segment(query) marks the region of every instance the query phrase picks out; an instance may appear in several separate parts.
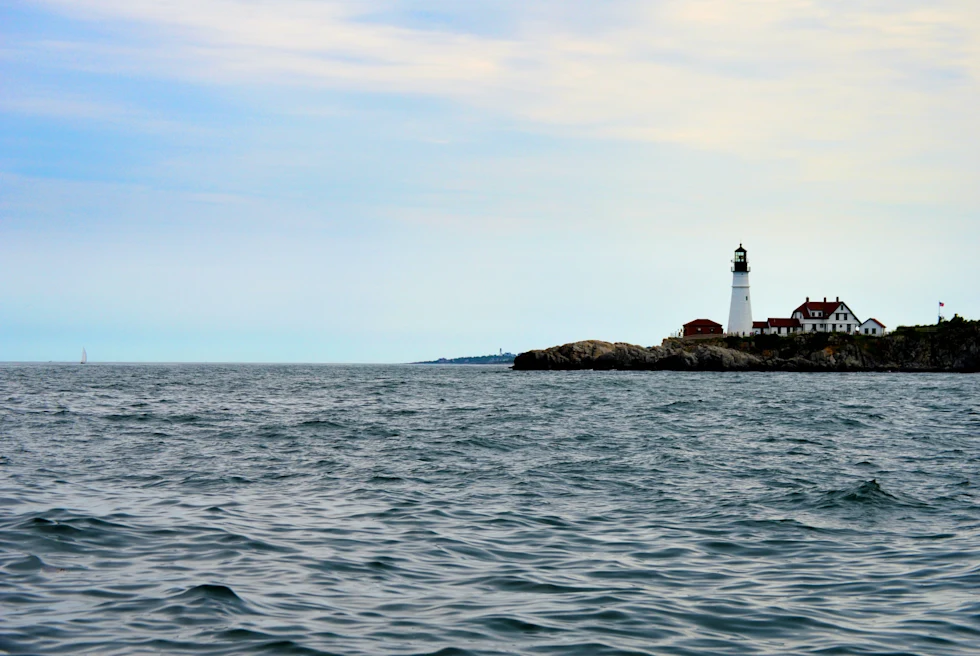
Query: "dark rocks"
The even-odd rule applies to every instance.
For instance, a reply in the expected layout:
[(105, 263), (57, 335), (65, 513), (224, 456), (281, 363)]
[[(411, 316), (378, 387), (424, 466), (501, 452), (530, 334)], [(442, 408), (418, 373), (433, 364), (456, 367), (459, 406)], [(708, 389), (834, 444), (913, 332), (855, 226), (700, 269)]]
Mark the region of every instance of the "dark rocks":
[(531, 351), (517, 355), (514, 362), (514, 369), (562, 370), (589, 369), (607, 370), (612, 369), (652, 369), (656, 361), (657, 349), (650, 349), (626, 343), (612, 343), (595, 340), (587, 340), (541, 350)]
[(699, 344), (692, 349), (670, 342), (660, 347), (645, 347), (624, 343), (612, 343), (594, 340), (589, 340), (519, 354), (515, 359), (513, 368), (519, 370), (575, 370), (582, 369), (605, 370), (678, 370), (703, 371), (758, 370), (767, 368), (760, 357), (733, 349), (715, 345)]

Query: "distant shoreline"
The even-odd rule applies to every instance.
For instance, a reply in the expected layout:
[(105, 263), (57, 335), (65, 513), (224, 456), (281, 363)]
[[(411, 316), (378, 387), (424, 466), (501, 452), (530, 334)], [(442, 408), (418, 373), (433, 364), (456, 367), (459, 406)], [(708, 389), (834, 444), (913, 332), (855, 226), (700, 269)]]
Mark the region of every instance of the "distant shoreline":
[(430, 361), (414, 362), (409, 364), (432, 365), (511, 365), (515, 362), (516, 355), (511, 353), (503, 353), (495, 355), (475, 356), (462, 357), (449, 359), (445, 358)]

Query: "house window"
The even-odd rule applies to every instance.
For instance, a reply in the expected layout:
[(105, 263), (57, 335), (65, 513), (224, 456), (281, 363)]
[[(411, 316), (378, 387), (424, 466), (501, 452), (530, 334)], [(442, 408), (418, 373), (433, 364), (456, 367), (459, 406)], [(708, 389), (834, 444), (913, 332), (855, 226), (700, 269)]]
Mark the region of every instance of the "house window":
[(872, 334), (876, 334), (876, 328), (872, 328), (872, 330), (871, 328)]

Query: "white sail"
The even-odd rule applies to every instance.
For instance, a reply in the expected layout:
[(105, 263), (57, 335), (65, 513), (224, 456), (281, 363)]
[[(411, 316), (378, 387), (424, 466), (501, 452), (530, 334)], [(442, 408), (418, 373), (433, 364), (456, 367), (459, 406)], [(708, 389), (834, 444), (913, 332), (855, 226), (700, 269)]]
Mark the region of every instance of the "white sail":
[(87, 363), (87, 354), (84, 347), (83, 346), (81, 360), (81, 364), (83, 364)]

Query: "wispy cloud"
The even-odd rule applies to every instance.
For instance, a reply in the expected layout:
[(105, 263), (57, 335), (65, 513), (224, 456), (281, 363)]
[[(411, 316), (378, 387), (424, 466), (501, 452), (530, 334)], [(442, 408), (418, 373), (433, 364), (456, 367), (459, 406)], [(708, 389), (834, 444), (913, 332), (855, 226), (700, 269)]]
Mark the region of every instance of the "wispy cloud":
[[(561, 13), (574, 14), (579, 3), (552, 5), (554, 21), (544, 21), (539, 13), (517, 11), (510, 35), (492, 37), (451, 31), (451, 25), (428, 29), (362, 20), (366, 15), (377, 16), (377, 2), (182, 0), (163, 2), (139, 0), (50, 0), (47, 4), (68, 14), (93, 20), (122, 22), (139, 31), (146, 48), (135, 48), (135, 58), (101, 64), (128, 69), (136, 61), (156, 72), (217, 82), (314, 85), (383, 92), (431, 94), (468, 101), (535, 121), (577, 126), (633, 138), (667, 139), (714, 147), (778, 142), (793, 136), (831, 140), (848, 138), (882, 119), (917, 119), (937, 105), (976, 96), (980, 69), (980, 9), (971, 2), (936, 2), (928, 8), (900, 3), (862, 2), (851, 6), (806, 0), (701, 0), (619, 4), (618, 21), (594, 29), (563, 19)], [(914, 78), (927, 78), (948, 86), (939, 93), (924, 94)]]
[[(980, 104), (980, 5), (970, 0), (941, 0), (931, 3), (869, 1), (846, 4), (813, 0), (676, 0), (611, 3), (607, 12), (580, 2), (507, 5), (509, 27), (486, 34), (453, 26), (478, 21), (488, 5), (454, 6), (443, 20), (422, 24), (402, 20), (381, 0), (320, 2), (305, 0), (46, 0), (43, 5), (73, 18), (90, 21), (118, 37), (109, 43), (19, 44), (50, 65), (229, 86), (290, 87), (436, 97), (475, 107), (544, 132), (615, 139), (674, 143), (696, 148), (792, 162), (803, 179), (849, 181), (873, 194), (912, 197), (935, 194), (975, 198), (963, 170), (976, 171), (980, 126), (974, 111)], [(35, 103), (36, 111), (98, 113), (97, 107)], [(939, 182), (917, 193), (925, 177)]]

